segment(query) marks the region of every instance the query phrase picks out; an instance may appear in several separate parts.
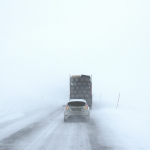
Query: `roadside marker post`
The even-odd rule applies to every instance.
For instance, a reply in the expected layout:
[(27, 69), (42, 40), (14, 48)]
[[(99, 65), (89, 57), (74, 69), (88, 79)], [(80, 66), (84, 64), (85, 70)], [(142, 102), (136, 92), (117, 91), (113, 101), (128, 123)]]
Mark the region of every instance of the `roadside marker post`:
[(119, 93), (118, 100), (116, 110), (118, 107), (118, 106), (120, 95), (120, 91)]

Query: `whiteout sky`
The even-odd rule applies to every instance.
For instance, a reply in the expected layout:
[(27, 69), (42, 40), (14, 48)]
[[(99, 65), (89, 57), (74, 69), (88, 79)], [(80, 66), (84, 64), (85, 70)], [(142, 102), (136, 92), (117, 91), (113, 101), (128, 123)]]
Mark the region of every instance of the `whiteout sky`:
[(102, 91), (102, 101), (111, 102), (116, 107), (119, 91), (121, 95), (120, 100), (120, 106), (124, 106), (138, 108), (149, 108), (150, 104), (150, 27), (150, 14), (150, 1), (134, 0), (131, 1), (127, 0), (118, 1), (120, 0), (95, 1), (83, 0), (60, 1), (48, 0), (39, 1), (29, 0), (24, 1), (14, 0), (1, 0), (0, 3), (0, 87), (0, 104), (25, 105), (30, 104), (34, 105), (48, 104), (60, 101), (65, 104), (69, 97), (69, 75), (78, 75), (83, 74), (92, 75), (93, 85), (93, 94), (98, 100)]

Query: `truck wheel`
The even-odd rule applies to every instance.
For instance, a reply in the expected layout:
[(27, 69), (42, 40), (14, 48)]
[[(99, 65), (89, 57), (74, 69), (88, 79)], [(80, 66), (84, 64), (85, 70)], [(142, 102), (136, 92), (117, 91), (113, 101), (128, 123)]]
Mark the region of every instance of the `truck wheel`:
[(92, 110), (92, 106), (90, 106), (90, 110)]

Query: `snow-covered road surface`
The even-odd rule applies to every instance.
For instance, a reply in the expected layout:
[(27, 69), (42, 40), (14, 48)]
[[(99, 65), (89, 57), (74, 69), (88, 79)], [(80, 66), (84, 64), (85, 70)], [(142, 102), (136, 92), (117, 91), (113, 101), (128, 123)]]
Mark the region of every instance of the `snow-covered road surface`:
[[(104, 107), (98, 108), (94, 104), (93, 110), (91, 110), (91, 118), (89, 122), (78, 118), (69, 119), (68, 122), (64, 122), (63, 109), (64, 108), (60, 107), (54, 108), (54, 107), (33, 111), (26, 114), (22, 114), (18, 115), (14, 114), (14, 120), (13, 118), (13, 114), (7, 115), (6, 114), (5, 118), (0, 118), (0, 150), (63, 150), (124, 150), (150, 150), (149, 138), (150, 139), (149, 133), (150, 133), (149, 123), (150, 123), (148, 119), (143, 119), (143, 114), (132, 111), (126, 110), (118, 110)], [(10, 119), (10, 115), (12, 118)]]
[(38, 113), (34, 114), (34, 113), (17, 119), (5, 122), (0, 124), (0, 134), (1, 132), (0, 139), (0, 150), (55, 150), (71, 150), (69, 149), (76, 150), (90, 150), (107, 149), (107, 147), (100, 145), (98, 139), (97, 141), (98, 132), (99, 132), (95, 124), (93, 119), (91, 118), (90, 122), (87, 122), (83, 120), (79, 119), (73, 120), (75, 119), (69, 120), (69, 122), (64, 123), (63, 118), (63, 110), (64, 109), (60, 108), (50, 112), (50, 111), (45, 114)]

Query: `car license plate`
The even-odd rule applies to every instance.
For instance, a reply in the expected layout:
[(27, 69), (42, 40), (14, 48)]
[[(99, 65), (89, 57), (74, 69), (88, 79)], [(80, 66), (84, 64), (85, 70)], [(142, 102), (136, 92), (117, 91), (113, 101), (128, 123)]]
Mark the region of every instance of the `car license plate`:
[(81, 111), (81, 108), (71, 108), (72, 111)]

